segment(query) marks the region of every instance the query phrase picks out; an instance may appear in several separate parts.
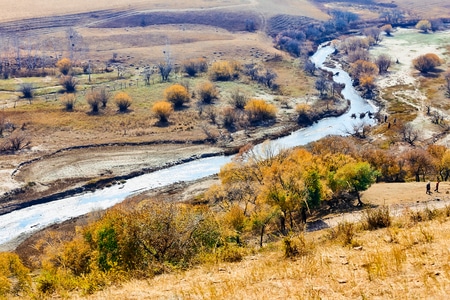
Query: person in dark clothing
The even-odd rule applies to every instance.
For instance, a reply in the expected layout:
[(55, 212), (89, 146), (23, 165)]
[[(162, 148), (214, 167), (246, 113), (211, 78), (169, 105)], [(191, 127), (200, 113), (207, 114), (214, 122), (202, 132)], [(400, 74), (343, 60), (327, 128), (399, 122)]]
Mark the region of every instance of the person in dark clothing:
[(426, 194), (431, 194), (431, 184), (429, 180), (426, 186)]
[(439, 192), (438, 189), (439, 189), (439, 185), (440, 181), (438, 180), (436, 183), (435, 190), (433, 191), (438, 192)]

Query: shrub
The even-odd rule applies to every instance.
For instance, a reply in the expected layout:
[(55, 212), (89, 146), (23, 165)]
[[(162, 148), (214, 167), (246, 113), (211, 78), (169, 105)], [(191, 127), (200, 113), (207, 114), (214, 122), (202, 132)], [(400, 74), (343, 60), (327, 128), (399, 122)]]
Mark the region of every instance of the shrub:
[(170, 102), (164, 101), (160, 101), (155, 103), (152, 107), (152, 111), (155, 116), (158, 117), (160, 122), (167, 122), (170, 115), (172, 114), (173, 110), (173, 106)]
[(387, 36), (391, 36), (393, 29), (392, 25), (388, 24), (385, 25), (381, 27), (381, 30), (384, 31)]
[(216, 81), (227, 81), (231, 80), (236, 79), (239, 77), (239, 73), (241, 69), (241, 65), (237, 62), (233, 61), (232, 62), (226, 61), (219, 61), (214, 63), (213, 63), (210, 69), (210, 76), (211, 80)]
[(432, 27), (430, 21), (426, 20), (421, 20), (416, 24), (415, 28), (422, 31), (422, 32), (427, 33)]
[(297, 113), (298, 114), (297, 119), (298, 124), (303, 125), (309, 125), (313, 123), (314, 121), (314, 112), (309, 104), (298, 104), (295, 109)]
[(76, 100), (76, 98), (74, 94), (64, 94), (61, 99), (61, 101), (63, 105), (65, 110), (68, 111), (73, 111)]
[(66, 58), (61, 58), (56, 64), (56, 66), (59, 70), (64, 76), (68, 75), (72, 67), (72, 63), (70, 59)]
[(377, 66), (379, 70), (379, 74), (386, 73), (391, 65), (392, 64), (392, 60), (390, 56), (386, 54), (381, 54), (376, 58), (375, 63)]
[(362, 75), (373, 76), (377, 75), (379, 72), (377, 65), (371, 62), (363, 60), (357, 60), (356, 62), (351, 65), (351, 73), (354, 78), (358, 78), (359, 79)]
[(391, 217), (389, 212), (389, 208), (386, 206), (382, 206), (382, 207), (375, 209), (369, 209), (365, 211), (364, 218), (365, 218), (364, 227), (369, 230), (373, 230), (381, 228), (386, 228), (390, 226), (391, 224)]
[(102, 104), (102, 107), (105, 108), (106, 108), (107, 104), (108, 103), (111, 96), (110, 92), (105, 88), (101, 88), (100, 90), (96, 92), (97, 94), (97, 96)]
[(22, 292), (27, 290), (31, 285), (31, 279), (29, 275), (30, 271), (24, 266), (17, 254), (5, 252), (1, 252), (0, 255), (0, 297), (6, 299), (10, 297), (13, 298), (14, 294), (18, 294)]
[(248, 95), (240, 90), (241, 89), (235, 89), (231, 91), (230, 98), (230, 104), (233, 105), (234, 108), (239, 109), (244, 109), (244, 108), (247, 103), (249, 99)]
[(115, 103), (120, 112), (126, 112), (131, 105), (132, 104), (132, 100), (131, 98), (127, 93), (123, 92), (119, 92), (119, 93), (115, 95), (114, 100)]
[(164, 94), (166, 101), (170, 102), (175, 106), (173, 107), (178, 108), (182, 106), (190, 100), (190, 96), (189, 93), (185, 87), (180, 84), (175, 84), (165, 89)]
[(76, 92), (77, 82), (77, 80), (72, 76), (68, 75), (66, 76), (62, 76), (60, 80), (62, 86), (65, 90), (68, 93), (72, 93)]
[(313, 249), (312, 245), (308, 243), (307, 242), (304, 236), (305, 235), (301, 235), (297, 237), (294, 237), (288, 236), (284, 238), (283, 243), (284, 254), (285, 258), (294, 258), (300, 256), (305, 256), (311, 253)]
[(200, 85), (198, 89), (197, 94), (199, 98), (202, 103), (209, 104), (211, 103), (218, 98), (219, 94), (219, 93), (216, 87), (213, 83), (209, 82), (205, 82), (201, 84)]
[(95, 91), (91, 91), (86, 94), (86, 100), (88, 104), (91, 108), (91, 113), (94, 114), (98, 114), (101, 101), (100, 100), (99, 93)]
[(203, 58), (199, 58), (195, 59), (192, 59), (188, 60), (183, 63), (183, 68), (186, 73), (191, 77), (196, 76), (197, 73), (202, 72), (206, 72), (208, 68), (207, 61)]
[(426, 53), (428, 54), (421, 55), (413, 60), (413, 64), (414, 68), (415, 68), (422, 73), (427, 73), (434, 70), (436, 67), (441, 65), (442, 63), (442, 59), (437, 55), (433, 53)]
[(276, 111), (277, 111), (275, 106), (267, 103), (263, 100), (259, 99), (253, 99), (249, 101), (245, 107), (245, 110), (247, 113), (251, 122), (256, 122), (275, 119), (276, 115)]
[(24, 83), (20, 85), (20, 92), (22, 93), (22, 97), (26, 99), (32, 99), (34, 95), (33, 96), (34, 89), (33, 85), (30, 83)]
[(227, 107), (223, 109), (222, 114), (222, 123), (225, 128), (232, 129), (236, 127), (236, 123), (237, 123), (239, 119), (239, 115), (234, 109), (230, 107)]

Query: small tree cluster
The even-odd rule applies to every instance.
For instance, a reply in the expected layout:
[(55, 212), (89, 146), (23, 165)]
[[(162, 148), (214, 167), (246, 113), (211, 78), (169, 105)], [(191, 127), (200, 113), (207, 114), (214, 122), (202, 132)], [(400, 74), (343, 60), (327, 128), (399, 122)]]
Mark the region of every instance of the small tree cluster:
[(58, 68), (62, 75), (66, 76), (67, 75), (68, 75), (72, 67), (72, 63), (70, 59), (68, 58), (62, 58), (56, 63), (56, 67)]
[(118, 92), (114, 97), (114, 102), (116, 105), (120, 113), (126, 112), (131, 105), (132, 104), (132, 100), (130, 96), (127, 93), (123, 92)]
[(385, 32), (386, 36), (391, 36), (393, 31), (393, 28), (391, 24), (385, 24), (387, 25), (383, 25), (380, 29), (384, 32)]
[(392, 63), (392, 60), (390, 56), (386, 54), (381, 54), (376, 58), (375, 63), (377, 66), (379, 70), (379, 74), (382, 74), (387, 72)]
[(213, 63), (209, 71), (210, 73), (210, 79), (214, 81), (227, 81), (236, 79), (239, 77), (239, 73), (241, 69), (241, 64), (236, 61), (218, 61)]
[(189, 76), (194, 77), (198, 73), (202, 73), (207, 72), (208, 68), (208, 65), (206, 59), (202, 58), (199, 58), (195, 59), (191, 59), (184, 62), (183, 61), (183, 66), (184, 72), (186, 72)]
[(174, 108), (179, 108), (190, 101), (190, 96), (188, 90), (183, 85), (179, 84), (175, 84), (165, 89), (164, 94), (165, 100), (173, 104)]
[(65, 75), (67, 76), (63, 76), (60, 78), (60, 82), (62, 86), (66, 93), (72, 93), (76, 92), (76, 88), (78, 83), (75, 77), (74, 77), (70, 75)]
[(415, 28), (423, 32), (424, 33), (428, 33), (428, 31), (430, 31), (432, 27), (431, 24), (431, 22), (427, 20), (421, 20), (416, 24)]
[(249, 99), (249, 96), (244, 92), (239, 89), (235, 89), (231, 91), (230, 96), (230, 103), (234, 108), (242, 110), (245, 106), (247, 103)]
[(252, 99), (250, 100), (249, 100), (245, 107), (245, 111), (247, 112), (250, 122), (258, 122), (272, 120), (276, 118), (276, 114), (277, 110), (275, 106), (261, 99)]
[(61, 98), (61, 102), (64, 108), (64, 110), (70, 112), (74, 110), (75, 102), (76, 104), (76, 98), (74, 94), (69, 94), (65, 93)]
[(219, 93), (216, 86), (211, 82), (207, 81), (200, 84), (197, 90), (197, 95), (200, 101), (205, 104), (210, 104), (219, 97)]
[(168, 120), (170, 116), (173, 112), (173, 107), (172, 103), (165, 101), (160, 101), (153, 104), (152, 108), (152, 112), (159, 120), (159, 122), (164, 123), (168, 122)]
[(432, 71), (437, 67), (441, 65), (443, 61), (442, 60), (439, 56), (433, 53), (426, 53), (428, 54), (421, 55), (413, 60), (413, 64), (414, 68), (421, 72), (425, 74)]
[(274, 83), (274, 81), (278, 76), (275, 72), (260, 65), (259, 64), (251, 63), (252, 64), (248, 64), (244, 65), (244, 74), (250, 77), (250, 79), (256, 81), (261, 84), (265, 85), (266, 87), (274, 89), (276, 86)]
[(33, 98), (34, 94), (34, 89), (33, 84), (29, 83), (24, 83), (22, 84), (21, 84), (19, 89), (22, 94), (22, 97), (25, 99), (29, 99), (29, 100)]

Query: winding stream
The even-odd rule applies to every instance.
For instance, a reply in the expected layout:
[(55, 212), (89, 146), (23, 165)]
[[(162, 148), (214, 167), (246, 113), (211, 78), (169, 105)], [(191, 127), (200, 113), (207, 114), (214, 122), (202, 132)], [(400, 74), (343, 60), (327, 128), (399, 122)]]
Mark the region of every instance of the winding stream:
[[(0, 216), (0, 250), (11, 250), (16, 247), (11, 241), (22, 238), (33, 232), (46, 227), (52, 224), (62, 222), (71, 218), (79, 216), (95, 210), (108, 208), (122, 201), (127, 197), (133, 194), (182, 181), (191, 181), (218, 173), (221, 166), (231, 161), (232, 156), (217, 156), (197, 160), (129, 179), (125, 184), (74, 196), (64, 199), (37, 205), (14, 211)], [(353, 124), (364, 122), (368, 124), (374, 124), (374, 120), (367, 118), (359, 119), (359, 114), (366, 111), (375, 112), (375, 106), (359, 96), (353, 87), (350, 76), (338, 67), (330, 68), (323, 65), (327, 57), (333, 53), (335, 49), (330, 46), (320, 47), (311, 59), (317, 66), (335, 73), (334, 80), (339, 83), (345, 83), (345, 87), (342, 93), (345, 98), (351, 101), (351, 107), (348, 112), (338, 117), (326, 118), (321, 120), (309, 127), (298, 130), (289, 135), (270, 142), (277, 148), (288, 148), (305, 144), (322, 138), (328, 135), (345, 135), (347, 131), (351, 129)], [(351, 118), (351, 114), (356, 114), (358, 119)]]

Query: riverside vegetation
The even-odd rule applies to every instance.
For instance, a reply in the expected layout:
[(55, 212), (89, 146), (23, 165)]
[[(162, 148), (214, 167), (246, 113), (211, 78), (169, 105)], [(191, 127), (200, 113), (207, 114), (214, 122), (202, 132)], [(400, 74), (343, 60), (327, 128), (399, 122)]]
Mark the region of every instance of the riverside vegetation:
[[(348, 130), (349, 137), (328, 137), (301, 148), (279, 151), (265, 146), (262, 154), (255, 151), (252, 145), (235, 144), (239, 151), (234, 161), (224, 166), (218, 176), (220, 183), (185, 203), (167, 203), (157, 197), (140, 201), (136, 206), (122, 204), (104, 212), (93, 213), (88, 224), (76, 227), (73, 232), (48, 231), (27, 254), (1, 253), (0, 258), (0, 294), (6, 298), (33, 298), (85, 296), (113, 298), (112, 286), (137, 282), (179, 281), (183, 273), (198, 279), (202, 271), (213, 273), (212, 279), (181, 285), (163, 295), (149, 294), (141, 297), (224, 298), (235, 297), (250, 298), (279, 296), (287, 298), (353, 297), (439, 297), (447, 294), (448, 268), (446, 247), (449, 210), (406, 211), (402, 217), (392, 218), (387, 207), (368, 209), (361, 223), (342, 223), (335, 228), (314, 233), (305, 233), (305, 222), (331, 212), (365, 208), (360, 195), (376, 182), (423, 181), (436, 178), (445, 182), (450, 175), (450, 150), (432, 141), (447, 133), (448, 125), (444, 114), (428, 104), (426, 118), (437, 134), (426, 141), (412, 122), (419, 113), (413, 106), (389, 98), (395, 91), (380, 95), (376, 80), (389, 71), (394, 62), (389, 56), (371, 57), (370, 50), (380, 44), (383, 31), (377, 27), (362, 30), (364, 37), (333, 40), (339, 59), (352, 75), (363, 94), (380, 102), (386, 115), (377, 115), (379, 125), (371, 127), (361, 121)], [(342, 87), (333, 83), (333, 75), (314, 68), (307, 60), (319, 41), (316, 37), (336, 37), (350, 29), (357, 30), (358, 15), (334, 10), (330, 20), (293, 30), (281, 30), (274, 35), (275, 47), (292, 55), (295, 60), (278, 51), (257, 62), (245, 62), (229, 59), (208, 62), (203, 58), (193, 57), (176, 66), (167, 46), (164, 58), (151, 68), (141, 67), (137, 75), (123, 65), (124, 58), (113, 55), (105, 69), (73, 58), (83, 52), (70, 49), (64, 56), (33, 68), (33, 55), (28, 56), (30, 68), (17, 67), (17, 61), (3, 64), (4, 88), (21, 96), (2, 112), (2, 153), (19, 156), (34, 143), (45, 144), (42, 133), (54, 130), (94, 134), (61, 142), (64, 146), (81, 144), (99, 137), (105, 141), (139, 142), (154, 138), (154, 133), (176, 137), (182, 132), (188, 142), (199, 139), (206, 143), (225, 145), (234, 138), (234, 133), (265, 129), (283, 122), (294, 128), (311, 124), (319, 118), (345, 109), (346, 105), (340, 94)], [(421, 72), (415, 75), (426, 83), (425, 93), (444, 83), (443, 88), (433, 94), (444, 99), (449, 95), (448, 77), (442, 68), (445, 60), (436, 54), (428, 53), (415, 59), (411, 66)], [(30, 76), (16, 93), (17, 83), (9, 76)], [(392, 27), (382, 19), (385, 36), (392, 36)], [(389, 9), (383, 18), (403, 18)], [(246, 30), (253, 32), (257, 24), (248, 19)], [(50, 80), (42, 81), (36, 74), (51, 75)], [(23, 191), (32, 190), (36, 183), (31, 181)], [(301, 83), (287, 82), (293, 76)], [(366, 117), (362, 111), (355, 119)], [(80, 37), (72, 31), (71, 39)], [(223, 276), (227, 271), (233, 278)]]

